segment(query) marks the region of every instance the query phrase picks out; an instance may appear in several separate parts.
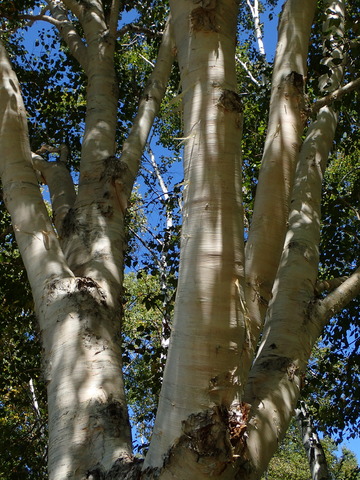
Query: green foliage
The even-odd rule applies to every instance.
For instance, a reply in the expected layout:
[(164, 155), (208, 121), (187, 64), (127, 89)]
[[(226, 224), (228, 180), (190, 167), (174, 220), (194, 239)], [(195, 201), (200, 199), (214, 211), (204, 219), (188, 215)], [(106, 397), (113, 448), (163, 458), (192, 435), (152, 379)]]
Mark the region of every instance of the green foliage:
[[(47, 420), (45, 404), (45, 389), (41, 379), (40, 354), (41, 348), (38, 336), (35, 317), (32, 311), (32, 300), (23, 266), (13, 236), (9, 217), (5, 210), (2, 202), (0, 202), (0, 275), (1, 279), (0, 290), (0, 372), (0, 480), (16, 480), (20, 478), (25, 480), (42, 479), (46, 477), (46, 426)], [(34, 391), (29, 387), (32, 380)]]
[[(311, 480), (311, 474), (308, 461), (297, 426), (294, 419), (290, 426), (288, 432), (271, 461), (267, 470), (261, 480)], [(343, 447), (341, 456), (337, 450), (336, 442), (326, 436), (321, 442), (325, 453), (330, 475), (330, 480), (360, 480), (360, 471), (354, 453)]]
[(124, 283), (124, 322), (123, 327), (124, 373), (131, 418), (133, 426), (138, 434), (134, 447), (142, 453), (147, 444), (151, 431), (156, 410), (162, 375), (165, 350), (163, 344), (163, 328), (162, 324), (163, 310), (162, 297), (158, 278), (141, 272), (137, 275), (131, 273), (127, 274)]

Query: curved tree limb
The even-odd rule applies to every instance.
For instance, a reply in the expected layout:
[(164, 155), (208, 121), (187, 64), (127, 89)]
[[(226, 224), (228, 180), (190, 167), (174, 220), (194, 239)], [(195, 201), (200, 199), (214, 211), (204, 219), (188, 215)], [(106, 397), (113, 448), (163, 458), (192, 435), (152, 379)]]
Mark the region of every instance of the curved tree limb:
[(49, 9), (53, 16), (53, 23), (58, 29), (61, 36), (69, 48), (72, 55), (79, 63), (86, 73), (87, 70), (88, 58), (88, 53), (87, 48), (79, 34), (77, 32), (73, 23), (68, 18), (66, 9), (59, 3), (49, 1), (48, 4)]
[(118, 0), (112, 0), (110, 11), (109, 19), (108, 21), (109, 31), (109, 35), (115, 38), (117, 34), (117, 26), (119, 17), (120, 1)]
[(0, 145), (0, 172), (3, 184), (4, 200), (12, 218), (12, 222), (19, 247), (28, 274), (36, 305), (42, 302), (43, 286), (49, 276), (69, 277), (73, 276), (63, 256), (41, 195), (36, 176), (31, 163), (31, 153), (28, 136), (26, 113), (21, 94), (19, 83), (6, 54), (3, 44), (0, 41), (0, 122), (2, 126), (2, 135)]
[(50, 192), (53, 214), (53, 219), (57, 232), (61, 232), (63, 221), (69, 210), (74, 204), (76, 199), (76, 195), (73, 182), (69, 171), (66, 165), (66, 159), (68, 151), (67, 145), (63, 145), (57, 149), (47, 146), (43, 146), (41, 150), (45, 150), (61, 154), (60, 155), (59, 161), (52, 162), (48, 162), (39, 155), (37, 154), (32, 154), (32, 160), (35, 169), (41, 172), (41, 174), (49, 188)]
[(163, 35), (165, 33), (163, 32), (157, 32), (148, 28), (141, 26), (139, 26), (133, 23), (125, 24), (122, 28), (117, 31), (117, 37), (121, 37), (123, 35), (128, 32), (143, 33), (150, 36), (154, 37)]
[(360, 267), (358, 267), (351, 276), (350, 276), (323, 299), (315, 302), (312, 307), (311, 312), (311, 318), (319, 322), (324, 326), (331, 317), (343, 309), (353, 299), (360, 294)]
[(123, 150), (120, 159), (128, 165), (128, 177), (125, 188), (127, 197), (129, 196), (140, 165), (141, 157), (147, 141), (148, 136), (155, 118), (159, 110), (161, 102), (165, 93), (174, 58), (174, 46), (169, 17), (165, 28), (156, 63), (140, 101), (138, 112), (134, 120), (132, 128), (123, 146)]
[(338, 287), (339, 286), (349, 277), (345, 276), (342, 276), (344, 277), (333, 278), (325, 280), (317, 281), (315, 287), (315, 294), (318, 295), (325, 291), (331, 291)]
[(341, 99), (345, 94), (349, 93), (354, 90), (360, 88), (360, 78), (358, 78), (341, 87), (322, 98), (316, 101), (311, 108), (311, 113), (317, 113), (323, 106), (327, 106), (331, 105), (335, 101)]
[[(279, 36), (273, 73), (268, 129), (259, 176), (253, 214), (251, 221), (248, 239), (245, 250), (246, 294), (246, 300), (251, 320), (251, 353), (255, 350), (268, 305), (272, 295), (272, 290), (283, 248), (287, 227), (291, 192), (294, 180), (304, 126), (305, 117), (304, 84), (306, 76), (306, 63), (310, 33), (316, 2), (311, 0), (301, 3), (289, 0), (285, 3), (279, 26)], [(248, 362), (250, 367), (253, 355), (249, 354)]]
[[(62, 3), (81, 21), (82, 17), (83, 19), (84, 11), (84, 6), (83, 2), (78, 1), (74, 0), (63, 0)], [(52, 4), (54, 7), (59, 2), (52, 0), (47, 0), (48, 5)]]

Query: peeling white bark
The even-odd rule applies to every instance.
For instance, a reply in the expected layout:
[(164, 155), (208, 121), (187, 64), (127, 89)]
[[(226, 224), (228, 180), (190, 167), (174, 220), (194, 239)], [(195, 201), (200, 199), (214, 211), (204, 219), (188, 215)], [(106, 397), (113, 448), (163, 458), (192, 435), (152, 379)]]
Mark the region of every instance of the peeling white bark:
[(257, 188), (253, 215), (246, 247), (246, 298), (251, 320), (251, 348), (246, 362), (249, 369), (268, 305), (272, 295), (272, 288), (278, 267), (287, 228), (290, 198), (306, 116), (306, 108), (304, 96), (304, 89), (306, 74), (306, 63), (310, 32), (316, 4), (315, 0), (307, 0), (303, 2), (288, 0), (284, 6), (279, 25), (278, 42), (273, 73), (268, 129)]
[[(0, 165), (5, 201), (11, 215), (16, 237), (29, 278), (35, 302), (35, 310), (39, 321), (44, 351), (45, 374), (47, 381), (49, 417), (49, 479), (54, 480), (68, 478), (79, 479), (84, 477), (87, 470), (95, 465), (104, 470), (109, 469), (116, 458), (129, 455), (131, 451), (131, 438), (127, 415), (121, 372), (121, 355), (118, 338), (120, 305), (117, 299), (121, 278), (107, 282), (108, 276), (102, 279), (101, 287), (91, 278), (75, 277), (66, 261), (46, 210), (31, 161), (25, 112), (16, 76), (12, 70), (1, 43), (0, 45), (0, 104), (1, 120)], [(103, 267), (117, 271), (119, 267), (108, 261)]]
[[(251, 418), (249, 426), (249, 436), (247, 444), (255, 471), (249, 478), (257, 478), (256, 474), (263, 471), (285, 433), (293, 413), (302, 384), (302, 380), (311, 351), (324, 325), (313, 313), (313, 301), (318, 270), (318, 248), (320, 236), (320, 212), (322, 180), (337, 125), (337, 114), (328, 107), (323, 107), (315, 120), (310, 126), (300, 151), (291, 198), (291, 208), (288, 221), (288, 229), (267, 315), (257, 356), (251, 371), (246, 391), (246, 401), (252, 404)], [(337, 84), (338, 77), (334, 76), (333, 85)]]
[[(184, 156), (185, 178), (181, 256), (175, 315), (160, 401), (153, 437), (144, 467), (162, 467), (166, 455), (171, 455), (173, 475), (177, 471), (182, 478), (205, 478), (216, 473), (222, 462), (231, 462), (233, 452), (230, 444), (224, 447), (224, 458), (211, 464), (204, 459), (203, 467), (194, 462), (195, 451), (186, 453), (182, 446), (184, 431), (189, 428), (188, 438), (192, 436), (190, 424), (195, 430), (197, 421), (207, 423), (208, 409), (228, 408), (235, 399), (240, 403), (241, 377), (238, 367), (246, 334), (243, 298), (243, 258), (240, 145), (238, 140), (241, 136), (241, 103), (237, 95), (234, 58), (236, 19), (236, 3), (231, 0), (222, 0), (207, 7), (174, 1), (170, 3), (183, 90), (185, 151)], [(180, 442), (173, 454), (168, 452), (176, 442)], [(184, 453), (188, 458), (182, 462)]]

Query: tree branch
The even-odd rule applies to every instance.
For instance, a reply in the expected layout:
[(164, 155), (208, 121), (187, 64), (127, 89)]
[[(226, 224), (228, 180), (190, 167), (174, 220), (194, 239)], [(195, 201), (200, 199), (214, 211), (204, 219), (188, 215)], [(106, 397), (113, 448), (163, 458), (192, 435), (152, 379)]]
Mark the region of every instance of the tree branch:
[(267, 65), (266, 59), (266, 55), (263, 41), (263, 37), (261, 27), (260, 21), (258, 4), (258, 0), (254, 0), (254, 4), (252, 5), (251, 1), (247, 0), (247, 3), (249, 7), (254, 23), (255, 35), (257, 40), (259, 51), (265, 62)]
[(56, 3), (48, 0), (49, 9), (53, 16), (54, 24), (58, 29), (61, 36), (69, 48), (72, 55), (79, 63), (86, 73), (88, 61), (88, 54), (87, 49), (80, 36), (76, 31), (75, 27), (68, 17), (67, 12), (60, 3)]
[(58, 241), (41, 195), (36, 176), (31, 163), (31, 153), (28, 135), (26, 113), (18, 80), (12, 68), (2, 43), (0, 41), (0, 120), (2, 136), (0, 144), (0, 172), (2, 179), (5, 203), (11, 215), (13, 225), (20, 252), (26, 268), (34, 296), (35, 304), (41, 304), (44, 286), (51, 275), (62, 276), (72, 276), (61, 250)]
[(32, 23), (36, 21), (44, 21), (49, 23), (59, 28), (61, 22), (60, 22), (52, 17), (51, 16), (39, 14), (40, 15), (33, 15), (25, 14), (23, 15), (19, 15), (20, 20), (21, 19), (30, 20), (31, 22)]
[(260, 85), (260, 84), (255, 78), (252, 74), (248, 67), (247, 67), (246, 63), (242, 61), (238, 55), (235, 55), (236, 61), (241, 65), (248, 75), (248, 76), (255, 85), (259, 87)]
[[(84, 11), (84, 7), (79, 1), (73, 0), (63, 0), (62, 2), (77, 18), (81, 21)], [(49, 5), (49, 7), (51, 3), (53, 6), (61, 2), (55, 2), (52, 0), (46, 0)]]
[(118, 0), (112, 0), (112, 2), (110, 10), (109, 21), (108, 20), (109, 35), (115, 38), (116, 38), (117, 34), (117, 26), (119, 14), (120, 5), (120, 1)]
[[(36, 154), (32, 154), (32, 159), (34, 168), (42, 173), (41, 174), (49, 188), (50, 192), (54, 221), (55, 226), (58, 233), (61, 232), (63, 221), (70, 208), (74, 205), (76, 199), (76, 195), (73, 182), (69, 171), (66, 166), (67, 157), (68, 153), (68, 149), (66, 145), (62, 145), (58, 148), (43, 145), (41, 149)], [(47, 151), (54, 153), (59, 153), (60, 155), (59, 161), (49, 162), (46, 161), (38, 154), (42, 152)]]
[(174, 47), (170, 24), (169, 18), (164, 32), (155, 67), (150, 77), (147, 85), (140, 101), (138, 112), (134, 120), (132, 128), (123, 146), (123, 151), (120, 159), (128, 165), (128, 173), (129, 177), (126, 184), (127, 195), (130, 195), (133, 182), (136, 177), (139, 167), (141, 158), (151, 127), (160, 107), (161, 102), (165, 93), (174, 58)]
[(314, 114), (318, 112), (322, 107), (327, 106), (333, 103), (334, 101), (338, 100), (346, 94), (356, 89), (360, 88), (360, 78), (358, 78), (341, 87), (322, 98), (315, 102), (311, 108), (311, 113)]
[[(255, 349), (270, 299), (282, 252), (287, 228), (290, 200), (304, 127), (304, 112), (305, 108), (304, 85), (306, 74), (306, 62), (311, 26), (316, 4), (315, 0), (308, 0), (300, 3), (290, 0), (284, 4), (284, 11), (279, 24), (279, 37), (273, 72), (271, 98), (267, 133), (259, 175), (254, 206), (247, 243), (245, 249), (246, 297), (251, 323), (252, 348)], [(251, 354), (247, 359), (251, 363)]]
[(128, 32), (143, 33), (152, 37), (159, 37), (165, 33), (163, 32), (157, 32), (148, 28), (136, 25), (137, 24), (132, 23), (124, 25), (120, 30), (117, 31), (117, 37), (121, 37), (123, 35)]
[(343, 276), (343, 277), (334, 278), (326, 280), (318, 281), (316, 282), (315, 289), (315, 295), (319, 295), (325, 291), (332, 291), (339, 286), (348, 278), (347, 276)]
[(308, 458), (311, 475), (313, 480), (328, 480), (330, 477), (328, 465), (323, 448), (318, 435), (313, 425), (310, 414), (304, 401), (300, 401), (300, 408), (295, 409), (295, 414), (298, 424), (300, 432), (302, 438), (302, 442)]
[(349, 277), (323, 299), (314, 303), (311, 312), (311, 318), (322, 323), (324, 327), (329, 319), (348, 305), (350, 301), (360, 294), (360, 267), (358, 267), (350, 277)]

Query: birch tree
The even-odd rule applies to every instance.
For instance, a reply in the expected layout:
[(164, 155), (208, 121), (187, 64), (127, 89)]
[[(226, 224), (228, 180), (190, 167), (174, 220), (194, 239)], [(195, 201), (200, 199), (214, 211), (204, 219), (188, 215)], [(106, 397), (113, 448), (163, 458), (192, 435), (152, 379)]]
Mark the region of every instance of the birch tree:
[[(31, 287), (42, 340), (43, 374), (47, 390), (49, 443), (48, 450), (49, 479), (204, 479), (208, 478), (254, 480), (261, 477), (289, 425), (301, 391), (311, 351), (328, 322), (360, 293), (360, 271), (353, 257), (352, 272), (335, 281), (317, 282), (325, 270), (320, 261), (322, 183), (339, 121), (338, 104), (346, 95), (357, 100), (356, 58), (351, 53), (358, 43), (356, 22), (346, 21), (345, 7), (351, 12), (358, 7), (336, 0), (322, 3), (318, 12), (315, 0), (286, 0), (279, 18), (278, 39), (273, 69), (268, 123), (250, 226), (244, 225), (242, 143), (244, 107), (236, 69), (238, 20), (247, 6), (233, 0), (169, 0), (169, 13), (164, 2), (107, 2), (99, 0), (47, 0), (44, 5), (39, 2), (3, 2), (0, 9), (4, 30), (0, 48), (0, 168), (4, 198)], [(180, 264), (172, 329), (155, 424), (146, 459), (134, 458), (122, 371), (121, 330), (126, 214), (133, 185), (141, 167), (141, 156), (168, 86), (175, 57), (180, 77), (180, 90), (173, 102), (181, 101), (184, 178)], [(79, 114), (78, 130), (82, 130), (78, 188), (67, 167), (69, 152), (66, 146), (45, 144), (34, 152), (21, 86), (5, 48), (14, 57), (17, 51), (10, 34), (26, 22), (47, 22), (57, 31), (63, 46), (80, 68), (77, 78), (84, 84), (75, 106)], [(130, 131), (125, 137), (118, 104), (131, 103), (116, 65), (119, 41), (131, 30), (155, 34), (149, 25), (120, 27), (120, 17), (132, 8), (169, 14), (163, 24), (157, 59), (140, 96)], [(320, 76), (307, 71), (310, 43), (322, 60)], [(258, 44), (262, 46), (258, 4), (251, 5)], [(44, 182), (49, 188), (52, 211), (49, 215), (38, 184)], [(48, 154), (57, 156), (57, 161), (47, 161)], [(354, 135), (355, 118), (348, 136)], [(244, 67), (242, 75), (251, 77)]]

